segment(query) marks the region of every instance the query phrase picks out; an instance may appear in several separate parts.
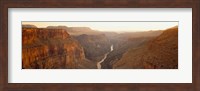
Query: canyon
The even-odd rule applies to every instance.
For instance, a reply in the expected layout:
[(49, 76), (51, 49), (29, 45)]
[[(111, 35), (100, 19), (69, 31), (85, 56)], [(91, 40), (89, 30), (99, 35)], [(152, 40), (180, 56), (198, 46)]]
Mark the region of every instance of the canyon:
[(122, 33), (110, 32), (104, 32), (92, 29), (88, 27), (78, 27), (56, 26), (48, 26), (45, 28), (38, 28), (33, 25), (22, 25), (22, 68), (25, 69), (178, 69), (178, 28), (177, 26), (164, 30), (149, 31), (137, 32), (126, 32)]

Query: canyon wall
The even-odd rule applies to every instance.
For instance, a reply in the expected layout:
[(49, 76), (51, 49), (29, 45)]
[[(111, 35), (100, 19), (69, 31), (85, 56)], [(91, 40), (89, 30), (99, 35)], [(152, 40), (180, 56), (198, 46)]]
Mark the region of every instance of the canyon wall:
[(123, 54), (123, 56), (120, 60), (115, 63), (114, 62), (113, 68), (118, 69), (145, 69), (143, 68), (150, 69), (177, 69), (178, 67), (178, 26), (175, 26), (175, 27), (164, 30), (164, 31), (162, 34), (146, 43), (137, 48), (130, 48), (127, 52)]
[(40, 68), (38, 69), (59, 68), (81, 68), (78, 66), (82, 63), (86, 63), (85, 62), (81, 62), (86, 60), (85, 59), (84, 51), (81, 45), (67, 33), (68, 32), (62, 29), (56, 29), (36, 28), (22, 28), (22, 68), (27, 69), (33, 69)]

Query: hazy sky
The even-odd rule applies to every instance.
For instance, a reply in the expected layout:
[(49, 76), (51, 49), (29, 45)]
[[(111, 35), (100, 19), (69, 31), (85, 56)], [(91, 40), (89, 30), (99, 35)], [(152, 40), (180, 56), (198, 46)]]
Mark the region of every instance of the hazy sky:
[(78, 22), (72, 21), (74, 22), (22, 22), (22, 24), (29, 24), (37, 26), (39, 28), (44, 28), (48, 26), (58, 26), (62, 25), (60, 26), (75, 27), (89, 27), (94, 30), (104, 31), (108, 31), (123, 32), (128, 32), (141, 31), (158, 30), (162, 30), (178, 25), (178, 22)]

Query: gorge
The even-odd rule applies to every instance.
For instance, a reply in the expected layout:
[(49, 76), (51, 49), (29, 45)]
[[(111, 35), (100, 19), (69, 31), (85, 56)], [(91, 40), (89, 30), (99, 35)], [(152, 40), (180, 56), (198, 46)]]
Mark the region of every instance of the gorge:
[(138, 32), (126, 32), (122, 33), (110, 32), (105, 32), (94, 30), (88, 27), (78, 27), (56, 26), (48, 26), (45, 28), (37, 28), (37, 26), (31, 25), (22, 25), (22, 68), (25, 69), (178, 69), (178, 28), (177, 26), (163, 30), (146, 31)]
[(104, 62), (105, 58), (106, 59), (108, 54), (113, 51), (113, 45), (111, 45), (110, 52), (106, 53), (101, 61), (97, 62), (97, 68), (100, 69), (101, 69), (101, 63)]

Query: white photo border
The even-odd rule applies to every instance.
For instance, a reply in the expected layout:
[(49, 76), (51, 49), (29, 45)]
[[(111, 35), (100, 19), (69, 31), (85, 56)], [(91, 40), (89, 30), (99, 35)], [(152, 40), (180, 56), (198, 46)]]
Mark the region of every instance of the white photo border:
[[(192, 8), (9, 8), (8, 11), (8, 64), (8, 83), (192, 83)], [(21, 58), (22, 56), (21, 52), (22, 50), (22, 33), (21, 22), (24, 21), (179, 21), (178, 42), (178, 69), (100, 69), (102, 70), (96, 69), (28, 69), (22, 70), (21, 66), (22, 66)]]

